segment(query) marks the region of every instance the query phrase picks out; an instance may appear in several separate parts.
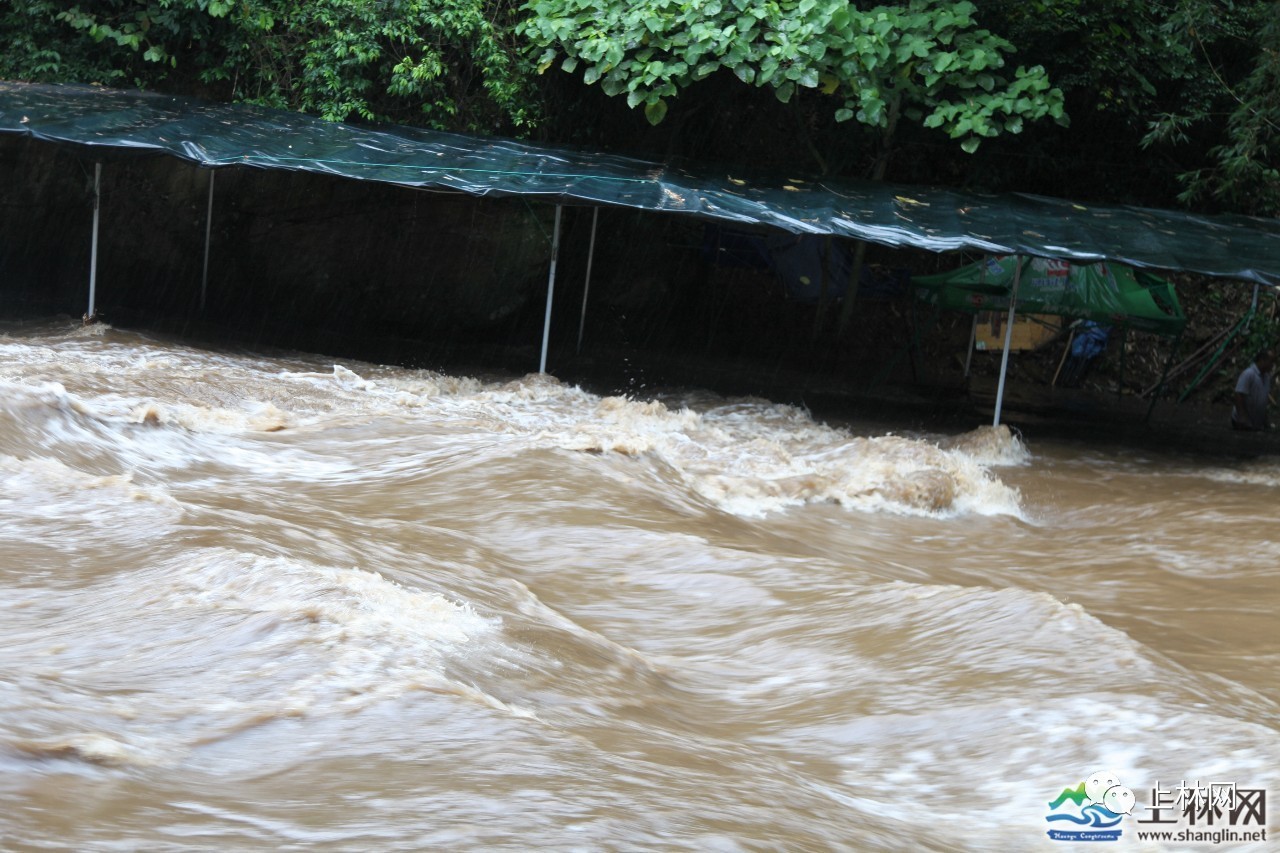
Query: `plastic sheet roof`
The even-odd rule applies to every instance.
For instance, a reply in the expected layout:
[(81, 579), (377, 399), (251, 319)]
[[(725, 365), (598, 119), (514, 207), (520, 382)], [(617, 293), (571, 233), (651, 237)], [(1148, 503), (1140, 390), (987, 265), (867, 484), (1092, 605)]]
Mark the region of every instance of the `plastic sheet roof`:
[(167, 154), (206, 167), (244, 166), (315, 173), (484, 196), (529, 196), (555, 203), (627, 207), (809, 234), (828, 234), (938, 252), (965, 250), (993, 254), (1022, 254), (1084, 263), (1107, 260), (1142, 268), (1171, 269), (1280, 286), (1280, 220), (1233, 216), (1207, 216), (1128, 206), (1099, 206), (1024, 194), (987, 195), (843, 180), (761, 179), (744, 175), (702, 175), (625, 157), (394, 126), (363, 127), (325, 122), (302, 114), (87, 86), (61, 86), (0, 82), (0, 133), (23, 134), (46, 142)]

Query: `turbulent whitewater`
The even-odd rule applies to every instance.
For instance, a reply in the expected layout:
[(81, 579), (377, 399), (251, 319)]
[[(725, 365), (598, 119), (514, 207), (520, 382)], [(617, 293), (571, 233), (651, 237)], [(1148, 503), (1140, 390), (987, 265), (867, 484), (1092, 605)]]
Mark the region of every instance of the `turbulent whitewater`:
[(1275, 516), (1280, 460), (1230, 461), (1025, 441), (1001, 428), (956, 435), (891, 433), (856, 422), (822, 423), (802, 409), (686, 388), (640, 397), (600, 396), (545, 376), (456, 376), (312, 356), (202, 348), (109, 328), (55, 323), (6, 327), (0, 350), (0, 849), (145, 850), (378, 849), (1049, 850), (1047, 803), (1101, 768), (1115, 772), (1146, 804), (1155, 785), (1209, 779), (1280, 793), (1280, 643)]

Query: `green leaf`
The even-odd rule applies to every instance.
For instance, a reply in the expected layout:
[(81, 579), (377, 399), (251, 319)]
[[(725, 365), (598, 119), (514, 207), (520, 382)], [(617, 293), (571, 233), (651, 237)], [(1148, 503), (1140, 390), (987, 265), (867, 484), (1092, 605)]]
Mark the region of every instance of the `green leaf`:
[(779, 67), (778, 61), (773, 56), (766, 56), (761, 63), (760, 70), (757, 79), (757, 85), (763, 85), (773, 78)]
[(693, 74), (693, 80), (701, 80), (713, 73), (719, 68), (720, 62), (706, 62), (697, 66)]
[(980, 145), (981, 141), (980, 137), (970, 136), (963, 140), (960, 147), (967, 153), (971, 154), (975, 152)]
[(665, 101), (660, 98), (655, 101), (650, 103), (646, 103), (645, 108), (645, 115), (650, 124), (655, 126), (661, 123), (667, 113), (667, 105)]

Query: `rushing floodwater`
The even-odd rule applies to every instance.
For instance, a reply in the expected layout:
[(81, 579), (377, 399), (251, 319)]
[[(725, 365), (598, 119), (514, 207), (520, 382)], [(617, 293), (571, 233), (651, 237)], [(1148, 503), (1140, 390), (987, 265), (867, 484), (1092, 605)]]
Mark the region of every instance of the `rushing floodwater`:
[[(1002, 432), (897, 436), (815, 422), (803, 410), (701, 393), (650, 401), (598, 397), (546, 377), (490, 381), (296, 355), (280, 358), (201, 351), (110, 328), (11, 328), (0, 344), (0, 849), (84, 850), (1020, 850), (1078, 848), (1049, 840), (1049, 800), (1108, 769), (1147, 806), (1153, 789), (1196, 780), (1280, 793), (1280, 652), (1277, 520), (1280, 461), (1231, 462), (1021, 443)], [(1108, 849), (1267, 849), (1268, 844), (1142, 845), (1140, 806)]]

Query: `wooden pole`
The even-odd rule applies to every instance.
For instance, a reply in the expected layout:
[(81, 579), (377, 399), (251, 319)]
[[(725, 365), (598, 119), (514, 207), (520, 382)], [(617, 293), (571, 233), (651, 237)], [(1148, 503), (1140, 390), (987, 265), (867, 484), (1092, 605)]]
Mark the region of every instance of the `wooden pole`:
[(1076, 330), (1072, 328), (1064, 351), (1051, 382), (1051, 387), (1055, 387), (1065, 361), (1069, 354)]

